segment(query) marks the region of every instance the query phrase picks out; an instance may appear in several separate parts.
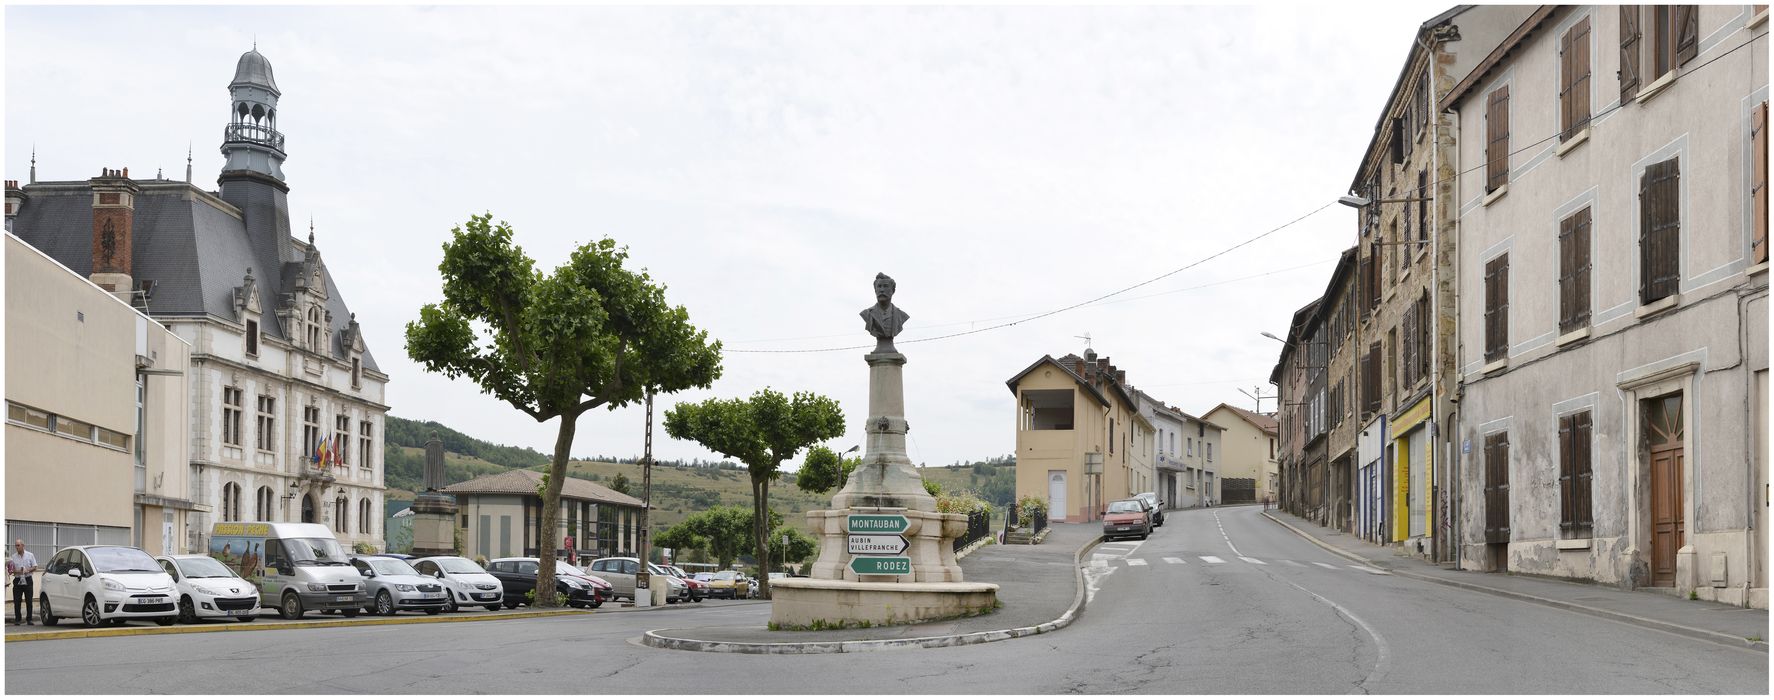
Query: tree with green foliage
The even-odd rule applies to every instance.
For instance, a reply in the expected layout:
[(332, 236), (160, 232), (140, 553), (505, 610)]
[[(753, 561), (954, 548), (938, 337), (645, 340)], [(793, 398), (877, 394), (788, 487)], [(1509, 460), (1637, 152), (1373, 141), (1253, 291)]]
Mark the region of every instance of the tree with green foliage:
[[(803, 449), (843, 435), (845, 421), (837, 401), (809, 392), (796, 392), (791, 398), (766, 387), (747, 399), (710, 399), (698, 404), (679, 404), (666, 413), (664, 424), (669, 436), (694, 441), (713, 451), (746, 464), (751, 481), (754, 519), (753, 526), (755, 552), (760, 566), (768, 566), (768, 485), (781, 476), (780, 465)], [(760, 579), (761, 597), (768, 598), (768, 580)]]
[[(812, 558), (818, 553), (818, 541), (812, 537), (795, 528), (784, 525), (774, 529), (770, 536), (770, 551), (773, 559), (780, 567), (790, 564), (799, 564)], [(788, 543), (786, 550), (783, 544), (786, 535)]]
[(630, 480), (625, 474), (618, 472), (609, 484), (609, 488), (618, 492), (628, 495), (633, 495), (630, 490), (631, 486)]
[[(729, 567), (752, 541), (755, 513), (749, 509), (738, 506), (720, 506), (695, 513), (658, 536), (658, 544), (676, 549), (706, 549), (716, 560), (723, 569)], [(775, 511), (770, 511), (765, 521), (766, 529), (773, 530), (782, 526), (782, 516)]]
[[(453, 239), (443, 244), (442, 302), (421, 307), (418, 320), (405, 326), (407, 355), (428, 370), (452, 379), (467, 377), (487, 392), (541, 422), (560, 418), (541, 513), (541, 532), (556, 532), (560, 496), (578, 417), (599, 406), (612, 410), (641, 401), (649, 394), (709, 387), (721, 374), (721, 345), (690, 324), (686, 309), (666, 303), (663, 285), (656, 284), (645, 271), (624, 269), (628, 251), (609, 238), (577, 247), (564, 264), (545, 274), (513, 241), (513, 230), (504, 222), (493, 225), (485, 213), (452, 230)], [(538, 581), (554, 580), (554, 557), (542, 556)]]
[(795, 485), (801, 490), (810, 493), (825, 493), (846, 483), (849, 476), (862, 462), (861, 456), (846, 459), (827, 447), (820, 446), (810, 449), (796, 475)]

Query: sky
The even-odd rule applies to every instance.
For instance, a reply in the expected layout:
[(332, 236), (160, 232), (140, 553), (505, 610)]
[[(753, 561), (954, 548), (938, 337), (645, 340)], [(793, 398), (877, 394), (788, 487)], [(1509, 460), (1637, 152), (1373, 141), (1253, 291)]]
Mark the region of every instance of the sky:
[[(182, 178), (189, 143), (198, 184), (214, 190), (234, 62), (255, 43), (275, 67), (293, 227), (314, 219), (317, 242), (389, 385), (391, 415), (436, 421), (489, 441), (551, 450), (557, 424), (540, 424), (471, 384), (427, 373), (404, 353), (404, 326), (441, 294), (437, 265), (452, 228), (483, 211), (511, 224), (524, 251), (550, 270), (582, 243), (611, 236), (666, 287), (666, 298), (725, 346), (722, 377), (710, 388), (657, 397), (657, 413), (677, 403), (746, 396), (762, 388), (820, 393), (842, 402), (848, 431), (832, 448), (862, 444), (867, 407), (866, 351), (769, 352), (873, 345), (860, 320), (878, 271), (897, 279), (896, 305), (911, 315), (901, 338), (911, 459), (934, 467), (1014, 452), (1015, 400), (1005, 381), (1044, 355), (1083, 353), (1085, 336), (1141, 390), (1197, 416), (1224, 402), (1250, 408), (1276, 360), (1292, 312), (1321, 295), (1338, 253), (1355, 239), (1355, 210), (1330, 203), (1346, 192), (1418, 26), (1446, 5), (1069, 8), (661, 7), (12, 7), (5, 11), (5, 179), (24, 179), (35, 146), (39, 180), (87, 179), (106, 166)], [(573, 455), (640, 455), (645, 413), (634, 406), (581, 417)], [(986, 327), (1078, 304), (1189, 267), (1105, 301), (999, 329), (924, 343), (916, 340)], [(653, 449), (659, 459), (720, 458), (657, 427)], [(1307, 214), (1312, 215), (1239, 249), (1201, 261)]]

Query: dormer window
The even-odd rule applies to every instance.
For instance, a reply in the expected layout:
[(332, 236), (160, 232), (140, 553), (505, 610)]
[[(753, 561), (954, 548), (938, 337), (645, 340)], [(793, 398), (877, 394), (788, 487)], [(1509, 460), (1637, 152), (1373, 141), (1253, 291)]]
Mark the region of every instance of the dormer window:
[(351, 361), (351, 386), (355, 389), (359, 389), (362, 387), (361, 380), (361, 359), (353, 357)]
[(252, 357), (257, 357), (259, 353), (259, 325), (257, 320), (250, 319), (245, 322), (245, 351), (247, 356)]
[(310, 350), (317, 353), (321, 351), (321, 320), (319, 306), (315, 306), (310, 309), (308, 316), (307, 337), (307, 343)]

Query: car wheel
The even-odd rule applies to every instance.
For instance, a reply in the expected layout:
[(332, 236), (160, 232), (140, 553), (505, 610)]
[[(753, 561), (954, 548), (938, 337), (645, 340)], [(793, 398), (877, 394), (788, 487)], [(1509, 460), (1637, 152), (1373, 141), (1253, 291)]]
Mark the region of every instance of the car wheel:
[(454, 613), (458, 611), (458, 607), (453, 594), (447, 593), (443, 611), (446, 612)]
[(179, 619), (175, 616), (169, 616), (165, 617), (156, 618), (155, 621), (159, 626), (171, 626)]
[(178, 610), (178, 621), (185, 624), (191, 624), (195, 623), (197, 619), (194, 604), (189, 596), (185, 596), (180, 599)]
[(600, 607), (604, 602), (600, 599), (595, 599), (589, 604), (589, 608), (596, 609)]
[(391, 616), (395, 614), (394, 604), (388, 592), (384, 590), (378, 593), (375, 602), (377, 615)]
[(489, 611), (496, 611), (500, 610), (502, 606), (499, 604), (485, 605), (485, 609)]
[(286, 593), (283, 598), (280, 610), (282, 617), (286, 619), (293, 620), (302, 618), (305, 612), (299, 597), (293, 593)]
[(237, 618), (239, 622), (245, 623), (249, 623), (255, 620), (257, 618), (254, 616), (241, 616)]
[(42, 621), (45, 626), (54, 626), (58, 624), (59, 620), (52, 612), (47, 594), (43, 594), (40, 598), (40, 607), (42, 611)]
[(82, 608), (82, 620), (86, 627), (93, 628), (99, 627), (105, 622), (101, 615), (97, 601), (89, 594), (86, 598)]

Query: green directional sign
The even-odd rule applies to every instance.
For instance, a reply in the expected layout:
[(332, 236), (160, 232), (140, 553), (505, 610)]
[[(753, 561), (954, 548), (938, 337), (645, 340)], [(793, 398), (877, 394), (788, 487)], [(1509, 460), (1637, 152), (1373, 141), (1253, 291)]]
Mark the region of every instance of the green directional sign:
[(847, 519), (847, 533), (886, 534), (899, 534), (904, 532), (909, 528), (910, 522), (904, 515), (868, 515), (850, 514)]
[(853, 557), (850, 563), (851, 570), (860, 575), (907, 575), (912, 574), (910, 557)]

